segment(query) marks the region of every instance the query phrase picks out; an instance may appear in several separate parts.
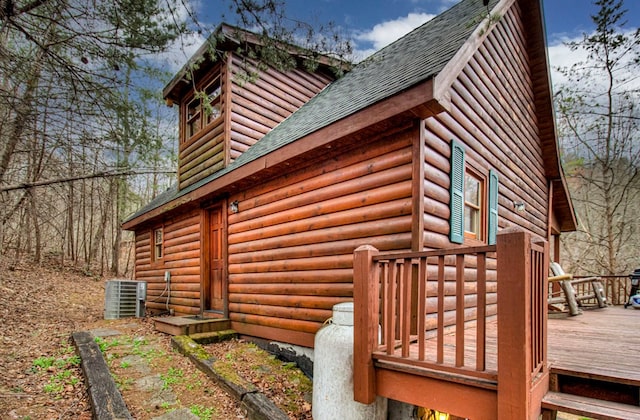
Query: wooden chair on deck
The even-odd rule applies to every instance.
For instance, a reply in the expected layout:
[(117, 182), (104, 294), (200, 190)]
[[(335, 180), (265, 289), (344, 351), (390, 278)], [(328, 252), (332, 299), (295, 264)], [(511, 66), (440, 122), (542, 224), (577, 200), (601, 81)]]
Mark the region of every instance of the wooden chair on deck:
[[(564, 304), (568, 307), (570, 316), (575, 316), (581, 313), (579, 307), (583, 306), (583, 302), (589, 300), (596, 300), (599, 308), (606, 307), (606, 298), (600, 277), (592, 277), (576, 279), (570, 274), (566, 274), (560, 265), (556, 262), (550, 262), (550, 268), (554, 275), (547, 278), (550, 283), (558, 283), (560, 288), (560, 292), (554, 293), (550, 292), (548, 302), (550, 306), (557, 304)], [(591, 286), (583, 293), (578, 291), (575, 286), (580, 284), (588, 284)]]

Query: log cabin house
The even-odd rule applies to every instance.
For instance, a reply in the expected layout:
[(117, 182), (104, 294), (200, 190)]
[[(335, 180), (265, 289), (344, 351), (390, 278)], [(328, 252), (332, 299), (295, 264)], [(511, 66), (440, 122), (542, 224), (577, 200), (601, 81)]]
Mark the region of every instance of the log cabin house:
[[(168, 102), (179, 107), (180, 120), (178, 176), (176, 185), (127, 219), (122, 228), (136, 232), (135, 278), (148, 282), (147, 308), (152, 311), (225, 318), (239, 334), (313, 348), (315, 333), (331, 315), (334, 304), (356, 299), (356, 400), (369, 403), (378, 394), (431, 408), (445, 400), (443, 409), (476, 418), (535, 418), (540, 412), (540, 401), (549, 386), (546, 364), (546, 282), (549, 242), (563, 232), (575, 230), (576, 220), (559, 159), (541, 2), (530, 0), (465, 0), (368, 58), (336, 81), (325, 62), (312, 72), (301, 67), (288, 71), (253, 66), (256, 81), (244, 82), (238, 76), (251, 61), (237, 54), (237, 31), (224, 25), (217, 30), (219, 59), (213, 62), (200, 50), (193, 60), (203, 60), (192, 82), (181, 71), (163, 91)], [(390, 368), (398, 348), (405, 360), (412, 351), (408, 342), (421, 342), (431, 332), (440, 338), (449, 325), (461, 331), (470, 324), (478, 331), (475, 368), (467, 368), (463, 334), (457, 334), (455, 361), (443, 371), (455, 378), (429, 397), (415, 391), (428, 373), (411, 376), (427, 356), (423, 353), (405, 369)], [(526, 346), (525, 359), (488, 361), (490, 346), (485, 319), (496, 315), (499, 306), (503, 315), (497, 323), (497, 336), (513, 338), (497, 346)], [(498, 294), (501, 277), (507, 280), (516, 273), (524, 280)], [(447, 362), (442, 343), (427, 370)], [(373, 332), (382, 318), (384, 355)], [(501, 394), (497, 370), (522, 373), (503, 380)], [(468, 396), (463, 405), (445, 396), (459, 391)], [(400, 286), (400, 278), (414, 285), (433, 277), (421, 286)], [(400, 300), (381, 304), (387, 294)], [(376, 272), (393, 279), (385, 285)], [(213, 112), (204, 113), (204, 96)], [(555, 260), (560, 248), (552, 241)], [(194, 95), (194, 87), (207, 95)]]
[[(536, 0), (492, 0), (486, 8), (481, 0), (465, 0), (362, 62), (343, 77), (334, 81), (330, 69), (321, 63), (313, 73), (300, 68), (286, 72), (256, 67), (256, 82), (243, 82), (239, 75), (248, 62), (237, 54), (236, 29), (223, 25), (217, 30), (219, 61), (211, 62), (204, 46), (192, 60), (203, 59), (191, 80), (181, 71), (163, 91), (167, 102), (180, 108), (178, 184), (125, 220), (123, 227), (136, 233), (135, 279), (148, 281), (148, 309), (159, 312), (169, 308), (182, 315), (217, 314), (228, 318), (239, 333), (312, 347), (314, 334), (331, 314), (333, 304), (353, 299), (353, 250), (366, 243), (381, 251), (424, 250), (495, 244), (497, 230), (516, 226), (545, 239), (575, 228), (575, 218), (559, 161), (540, 1)], [(206, 94), (214, 111), (206, 115), (192, 83)], [(166, 275), (170, 277), (170, 298), (165, 301)]]

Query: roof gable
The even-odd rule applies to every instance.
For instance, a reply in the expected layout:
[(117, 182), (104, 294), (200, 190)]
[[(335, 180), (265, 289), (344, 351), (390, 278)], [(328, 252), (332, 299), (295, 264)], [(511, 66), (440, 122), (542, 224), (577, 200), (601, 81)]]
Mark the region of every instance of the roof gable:
[[(201, 185), (294, 141), (365, 108), (407, 89), (438, 74), (461, 48), (488, 12), (480, 0), (464, 0), (420, 27), (379, 51), (358, 65), (343, 77), (334, 82), (267, 134), (257, 143), (236, 159), (229, 167), (201, 181)], [(492, 0), (490, 6), (495, 4), (499, 0)]]

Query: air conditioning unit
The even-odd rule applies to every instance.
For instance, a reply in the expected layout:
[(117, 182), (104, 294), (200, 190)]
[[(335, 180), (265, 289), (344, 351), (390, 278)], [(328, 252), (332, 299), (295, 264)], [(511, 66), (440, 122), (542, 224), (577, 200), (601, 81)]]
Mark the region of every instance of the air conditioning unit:
[(105, 306), (104, 319), (117, 319), (127, 317), (144, 317), (147, 283), (143, 281), (125, 280), (114, 279), (106, 282), (105, 293)]

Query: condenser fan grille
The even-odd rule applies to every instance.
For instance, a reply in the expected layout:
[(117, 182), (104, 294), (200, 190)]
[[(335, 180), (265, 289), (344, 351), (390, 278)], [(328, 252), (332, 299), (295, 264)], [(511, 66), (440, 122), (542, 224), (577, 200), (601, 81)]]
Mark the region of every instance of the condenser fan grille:
[(110, 280), (106, 282), (105, 293), (105, 310), (104, 319), (117, 319), (127, 317), (140, 317), (144, 316), (144, 302), (146, 298), (146, 282), (142, 282), (129, 280)]

